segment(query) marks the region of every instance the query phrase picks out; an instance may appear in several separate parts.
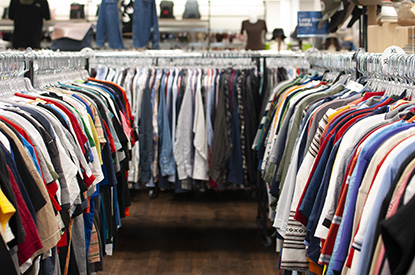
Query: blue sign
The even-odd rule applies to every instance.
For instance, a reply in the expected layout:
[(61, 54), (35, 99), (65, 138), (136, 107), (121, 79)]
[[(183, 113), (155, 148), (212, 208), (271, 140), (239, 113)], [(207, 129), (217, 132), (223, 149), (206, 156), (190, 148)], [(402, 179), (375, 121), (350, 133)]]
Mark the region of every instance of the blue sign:
[(322, 17), (322, 13), (317, 11), (310, 11), (306, 12), (298, 12), (298, 17), (297, 36), (300, 37), (324, 37), (328, 35), (329, 35), (328, 28), (328, 22), (326, 22), (322, 28), (318, 28), (318, 26), (320, 22)]

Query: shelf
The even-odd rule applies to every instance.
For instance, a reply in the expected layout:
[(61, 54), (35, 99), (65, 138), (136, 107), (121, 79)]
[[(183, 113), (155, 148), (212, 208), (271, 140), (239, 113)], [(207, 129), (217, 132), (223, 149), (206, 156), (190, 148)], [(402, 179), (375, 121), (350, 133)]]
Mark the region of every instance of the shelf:
[(214, 42), (210, 44), (210, 47), (221, 48), (241, 48), (245, 47), (245, 43), (230, 43), (218, 42)]
[(209, 48), (207, 47), (214, 48), (235, 48), (242, 49), (245, 47), (245, 43), (233, 43), (215, 42), (208, 44), (208, 42), (171, 42), (165, 41), (167, 42), (160, 42), (160, 46), (163, 48), (177, 48), (175, 47), (184, 48), (193, 48), (191, 47), (199, 48), (203, 47), (204, 48)]
[(208, 20), (192, 19), (185, 19), (181, 20), (171, 19), (159, 19), (159, 31), (162, 32), (207, 32), (208, 30)]
[(160, 42), (160, 45), (167, 46), (188, 47), (208, 47), (208, 43), (206, 42)]
[[(43, 30), (48, 31), (57, 23), (75, 23), (88, 22), (94, 24), (96, 24), (96, 20), (92, 20), (80, 19), (72, 19), (68, 20), (52, 20), (44, 21), (43, 24)], [(4, 19), (0, 20), (0, 31), (13, 31), (14, 27), (14, 23), (13, 20), (9, 19)]]

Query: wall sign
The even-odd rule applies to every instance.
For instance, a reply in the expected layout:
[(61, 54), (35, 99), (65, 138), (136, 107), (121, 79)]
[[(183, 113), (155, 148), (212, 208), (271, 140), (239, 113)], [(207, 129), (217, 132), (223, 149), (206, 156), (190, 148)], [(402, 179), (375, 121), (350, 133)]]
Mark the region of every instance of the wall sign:
[(317, 11), (308, 11), (306, 12), (298, 12), (298, 16), (297, 35), (299, 37), (324, 37), (328, 35), (329, 35), (328, 28), (328, 21), (322, 28), (318, 28), (319, 23), (320, 23), (322, 17), (322, 13)]

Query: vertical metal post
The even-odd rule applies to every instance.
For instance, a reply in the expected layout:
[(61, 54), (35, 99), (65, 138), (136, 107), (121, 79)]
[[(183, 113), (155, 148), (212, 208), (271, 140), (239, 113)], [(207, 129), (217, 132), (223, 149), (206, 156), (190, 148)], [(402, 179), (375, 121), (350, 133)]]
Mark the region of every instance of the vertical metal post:
[(368, 19), (367, 10), (368, 10), (366, 6), (364, 6), (363, 9), (363, 24), (362, 28), (363, 36), (363, 47), (367, 52), (368, 48), (368, 35), (367, 31), (368, 27)]
[(210, 40), (211, 38), (211, 0), (208, 0), (208, 49), (210, 52), (211, 48), (210, 49), (211, 44)]
[(25, 70), (24, 77), (25, 77), (29, 78), (33, 86), (34, 82), (34, 56), (33, 51), (29, 46), (25, 51), (24, 56), (25, 66)]

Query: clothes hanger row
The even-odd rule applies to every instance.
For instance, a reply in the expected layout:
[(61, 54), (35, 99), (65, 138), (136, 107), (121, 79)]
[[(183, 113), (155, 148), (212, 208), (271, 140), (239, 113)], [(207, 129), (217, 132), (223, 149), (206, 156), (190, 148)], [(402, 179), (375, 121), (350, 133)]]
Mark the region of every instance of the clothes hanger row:
[(355, 73), (356, 65), (354, 59), (355, 53), (351, 52), (337, 53), (331, 53), (315, 51), (310, 53), (306, 54), (306, 58), (310, 65), (312, 69), (321, 71), (326, 72), (343, 72), (351, 74)]
[(384, 90), (386, 95), (401, 94), (405, 89), (411, 98), (415, 98), (415, 55), (411, 54), (396, 54), (385, 57), (378, 53), (361, 53), (356, 60), (358, 64), (357, 69), (362, 75), (368, 79), (368, 86), (377, 91)]
[(12, 95), (16, 92), (22, 90), (26, 88), (26, 83), (24, 75), (28, 70), (29, 67), (27, 63), (27, 59), (24, 52), (9, 51), (7, 52), (0, 52), (0, 97), (7, 97)]
[[(38, 88), (61, 81), (72, 81), (76, 79), (87, 79), (89, 75), (85, 69), (86, 63), (86, 56), (79, 52), (55, 52), (46, 50), (34, 52), (29, 47), (25, 52), (19, 51), (14, 51), (0, 52), (0, 96), (5, 97), (10, 96), (17, 92), (24, 91), (35, 91), (32, 82), (37, 84), (36, 87)], [(26, 75), (31, 76), (30, 80)]]
[(413, 83), (415, 79), (415, 55), (411, 54), (396, 54), (385, 57), (382, 57), (382, 54), (378, 53), (363, 53), (358, 56), (357, 61), (358, 65), (357, 67), (358, 71), (364, 75), (369, 77), (376, 78), (389, 79), (394, 81), (398, 81), (402, 83)]
[(42, 88), (46, 86), (56, 84), (59, 82), (68, 82), (80, 79), (87, 79), (89, 75), (85, 69), (86, 63), (85, 55), (79, 52), (55, 52), (48, 50), (42, 50), (44, 51), (35, 52), (33, 64), (34, 72), (34, 88)]
[(227, 51), (221, 52), (197, 52), (167, 51), (161, 51), (161, 53), (155, 53), (154, 51), (144, 52), (138, 52), (124, 51), (122, 52), (96, 52), (93, 59), (91, 59), (91, 63), (98, 67), (101, 66), (116, 68), (147, 67), (158, 67), (162, 68), (171, 67), (190, 67), (190, 68), (207, 66), (221, 68), (251, 68), (257, 66), (256, 62), (258, 58), (267, 57), (267, 67), (293, 66), (301, 68), (309, 68), (309, 64), (304, 58), (304, 54), (300, 53), (275, 54), (252, 52), (231, 52)]
[(180, 50), (161, 50), (136, 51), (130, 51), (95, 51), (92, 58), (98, 59), (110, 57), (111, 58), (179, 58), (250, 58), (273, 57), (277, 58), (280, 57), (284, 57), (303, 58), (305, 53), (287, 52), (281, 53), (269, 51), (207, 51), (187, 52)]

